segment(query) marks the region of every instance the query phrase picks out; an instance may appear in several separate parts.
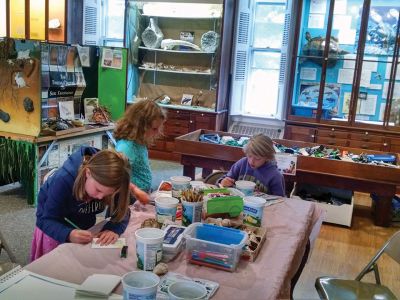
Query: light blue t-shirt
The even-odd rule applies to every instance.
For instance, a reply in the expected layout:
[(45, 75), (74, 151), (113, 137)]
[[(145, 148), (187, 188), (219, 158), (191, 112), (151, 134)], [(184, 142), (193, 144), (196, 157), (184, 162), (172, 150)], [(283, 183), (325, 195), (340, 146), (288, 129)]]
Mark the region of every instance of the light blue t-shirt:
[(137, 142), (122, 139), (117, 141), (115, 148), (117, 151), (123, 153), (129, 160), (131, 167), (132, 173), (131, 178), (131, 182), (137, 186), (144, 191), (149, 192), (151, 188), (152, 176), (148, 156), (148, 150), (146, 146), (136, 143)]

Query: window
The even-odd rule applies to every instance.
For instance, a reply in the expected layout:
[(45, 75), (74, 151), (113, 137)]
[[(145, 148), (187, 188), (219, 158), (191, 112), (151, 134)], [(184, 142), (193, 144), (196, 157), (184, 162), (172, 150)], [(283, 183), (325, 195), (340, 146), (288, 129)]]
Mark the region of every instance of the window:
[(103, 10), (102, 8), (104, 22), (103, 26), (102, 39), (104, 46), (108, 46), (123, 47), (124, 29), (125, 0), (105, 0)]
[(234, 72), (231, 99), (231, 115), (240, 115), (250, 117), (258, 117), (282, 120), (283, 101), (286, 63), (287, 34), (290, 17), (287, 0), (264, 1), (258, 0), (240, 1), (236, 24), (236, 37), (233, 72)]

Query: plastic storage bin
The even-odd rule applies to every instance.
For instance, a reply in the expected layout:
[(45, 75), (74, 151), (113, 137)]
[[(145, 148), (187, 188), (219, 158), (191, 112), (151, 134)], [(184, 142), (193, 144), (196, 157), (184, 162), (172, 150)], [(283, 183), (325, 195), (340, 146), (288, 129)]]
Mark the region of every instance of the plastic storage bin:
[(194, 264), (203, 265), (232, 272), (235, 271), (248, 235), (243, 231), (235, 229), (199, 223), (194, 223), (189, 226), (184, 234), (184, 237), (186, 241), (186, 249), (188, 261)]

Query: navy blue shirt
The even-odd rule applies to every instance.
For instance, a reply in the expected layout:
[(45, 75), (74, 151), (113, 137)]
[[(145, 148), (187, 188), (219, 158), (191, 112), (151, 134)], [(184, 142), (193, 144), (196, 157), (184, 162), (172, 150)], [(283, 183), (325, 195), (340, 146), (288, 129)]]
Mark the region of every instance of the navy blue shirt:
[[(88, 202), (82, 201), (73, 197), (73, 185), (85, 155), (92, 155), (100, 150), (92, 147), (81, 147), (78, 151), (74, 152), (60, 168), (44, 183), (39, 192), (36, 216), (37, 216), (36, 226), (40, 229), (47, 235), (61, 243), (67, 242), (70, 233), (74, 228), (63, 219), (66, 217), (81, 229), (87, 230), (94, 225), (96, 221), (96, 214), (103, 212), (106, 206), (101, 201), (95, 200)], [(128, 210), (124, 220), (118, 223), (109, 221), (104, 226), (102, 230), (111, 230), (119, 235), (124, 232), (128, 224), (130, 215), (130, 211)]]

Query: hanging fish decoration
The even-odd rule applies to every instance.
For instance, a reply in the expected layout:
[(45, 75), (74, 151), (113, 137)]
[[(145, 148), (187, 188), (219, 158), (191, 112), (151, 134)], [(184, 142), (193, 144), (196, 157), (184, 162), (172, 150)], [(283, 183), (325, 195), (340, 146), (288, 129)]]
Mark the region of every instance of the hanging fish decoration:
[[(308, 32), (306, 32), (306, 37), (307, 43), (303, 47), (302, 51), (305, 56), (313, 56), (306, 59), (313, 61), (315, 63), (322, 65), (323, 59), (323, 54), (325, 46), (326, 39), (320, 36), (316, 37), (311, 37), (311, 34)], [(332, 35), (330, 39), (329, 50), (328, 67), (334, 67), (340, 55), (347, 54), (349, 52), (339, 49), (339, 42), (337, 38)]]

